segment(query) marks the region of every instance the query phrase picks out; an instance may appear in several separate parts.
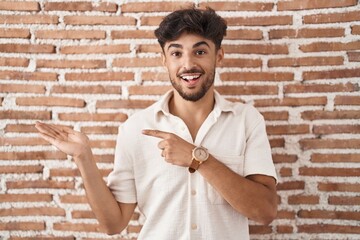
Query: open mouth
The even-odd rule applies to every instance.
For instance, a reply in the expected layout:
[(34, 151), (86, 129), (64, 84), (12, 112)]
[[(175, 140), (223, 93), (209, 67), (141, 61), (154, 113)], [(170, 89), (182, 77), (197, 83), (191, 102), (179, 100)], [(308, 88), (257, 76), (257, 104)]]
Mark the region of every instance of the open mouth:
[(197, 80), (201, 77), (201, 74), (199, 73), (195, 74), (184, 74), (180, 76), (180, 78), (188, 82), (193, 82)]

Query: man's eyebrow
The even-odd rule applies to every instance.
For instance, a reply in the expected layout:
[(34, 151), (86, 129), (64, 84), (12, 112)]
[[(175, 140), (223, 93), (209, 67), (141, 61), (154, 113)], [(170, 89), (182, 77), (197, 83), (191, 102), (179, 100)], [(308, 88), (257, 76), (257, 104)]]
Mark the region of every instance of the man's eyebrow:
[(172, 47), (177, 48), (181, 48), (182, 50), (183, 46), (180, 44), (173, 43), (169, 45), (167, 49), (170, 49)]
[(194, 48), (199, 47), (197, 46), (205, 45), (210, 48), (209, 44), (208, 43), (204, 41), (200, 41), (200, 42), (194, 44), (193, 47)]

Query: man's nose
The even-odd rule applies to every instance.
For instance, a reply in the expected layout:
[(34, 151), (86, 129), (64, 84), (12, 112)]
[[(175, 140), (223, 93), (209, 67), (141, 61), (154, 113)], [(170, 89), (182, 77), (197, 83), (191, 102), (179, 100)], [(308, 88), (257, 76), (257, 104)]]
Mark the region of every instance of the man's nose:
[(195, 61), (193, 57), (188, 55), (185, 55), (183, 59), (183, 67), (185, 70), (189, 70), (194, 68), (196, 65)]

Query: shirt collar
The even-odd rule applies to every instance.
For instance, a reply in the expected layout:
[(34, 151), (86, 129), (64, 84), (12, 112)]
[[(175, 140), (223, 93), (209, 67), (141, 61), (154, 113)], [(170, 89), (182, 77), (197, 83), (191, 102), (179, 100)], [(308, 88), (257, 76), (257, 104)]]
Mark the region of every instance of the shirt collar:
[[(215, 105), (213, 110), (216, 115), (220, 115), (222, 111), (223, 112), (231, 112), (235, 113), (234, 103), (231, 102), (227, 100), (222, 96), (215, 90), (214, 91)], [(173, 95), (174, 90), (170, 90), (164, 94), (155, 105), (154, 114), (155, 112), (155, 117), (158, 117), (160, 113), (164, 114), (166, 116), (170, 116), (169, 108), (169, 104), (168, 104), (170, 99)]]

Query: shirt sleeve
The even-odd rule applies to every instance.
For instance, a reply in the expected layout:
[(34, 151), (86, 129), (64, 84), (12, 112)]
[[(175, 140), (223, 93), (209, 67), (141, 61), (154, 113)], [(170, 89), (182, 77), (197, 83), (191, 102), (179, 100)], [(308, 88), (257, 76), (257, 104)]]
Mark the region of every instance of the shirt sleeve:
[(270, 176), (274, 178), (277, 183), (277, 177), (275, 167), (273, 163), (270, 144), (267, 136), (265, 122), (262, 115), (258, 112), (255, 108), (251, 107), (248, 112), (247, 122), (246, 120), (247, 126), (246, 141), (245, 157), (244, 166), (244, 176), (256, 174), (260, 174)]
[(119, 132), (117, 137), (115, 153), (114, 166), (113, 170), (109, 175), (107, 179), (107, 185), (113, 194), (115, 198), (118, 202), (127, 203), (136, 203), (137, 201), (136, 190), (134, 176), (133, 166), (131, 156), (127, 151), (130, 148), (126, 146), (128, 143), (126, 135), (126, 131), (122, 124), (119, 128)]

